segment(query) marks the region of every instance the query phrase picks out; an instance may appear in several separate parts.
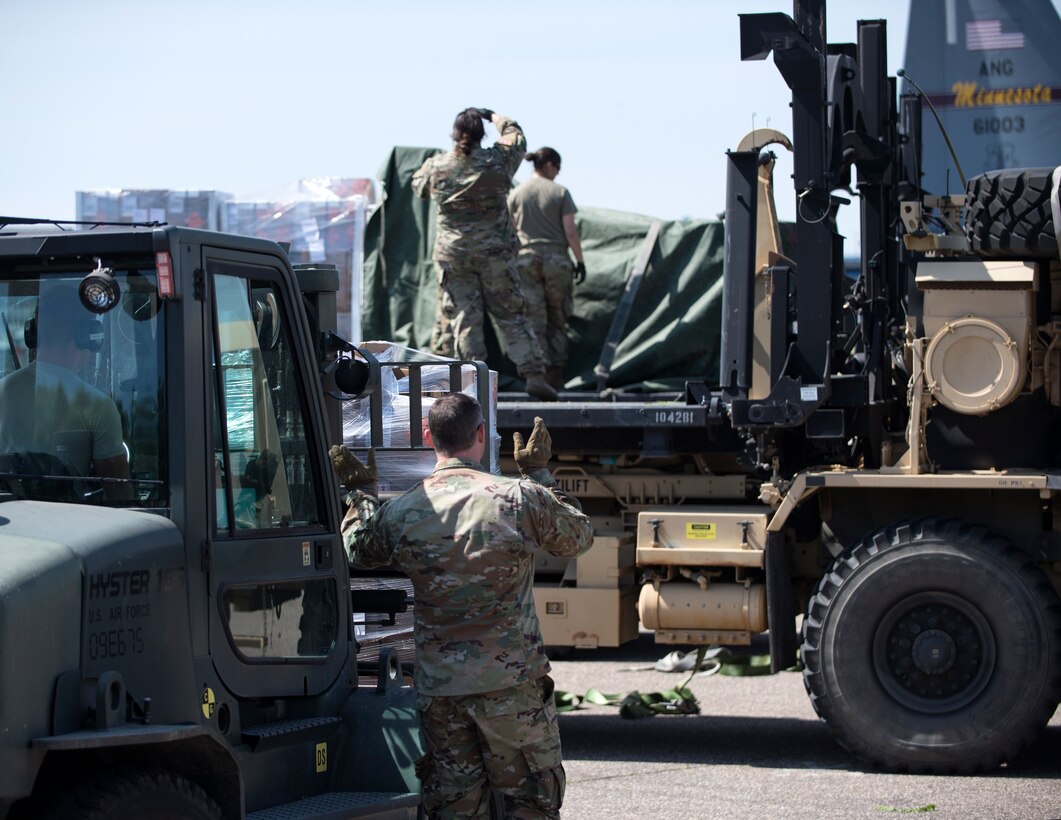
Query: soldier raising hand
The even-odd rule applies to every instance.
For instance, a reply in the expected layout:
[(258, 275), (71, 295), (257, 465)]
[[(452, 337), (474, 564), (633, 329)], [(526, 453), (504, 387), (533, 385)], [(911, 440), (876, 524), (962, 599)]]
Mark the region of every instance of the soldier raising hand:
[[(356, 491), (343, 525), (343, 537), (352, 565), (367, 568), (393, 567), (409, 576), (414, 589), (415, 684), (427, 755), (417, 765), (424, 803), (430, 817), (486, 817), (491, 789), (505, 796), (505, 816), (558, 817), (565, 785), (549, 662), (545, 655), (532, 592), (534, 554), (539, 548), (559, 557), (574, 558), (590, 549), (593, 528), (576, 501), (561, 494), (547, 466), (551, 453), (550, 434), (539, 417), (526, 444), (517, 433), (514, 454), (524, 478), (520, 480), (485, 473), (480, 464), (487, 438), (480, 407), (472, 397), (457, 393), (435, 400), (428, 415), (428, 440), (438, 456), (435, 471), (414, 488), (380, 506), (372, 497)], [(345, 472), (363, 473), (343, 457), (332, 461)]]

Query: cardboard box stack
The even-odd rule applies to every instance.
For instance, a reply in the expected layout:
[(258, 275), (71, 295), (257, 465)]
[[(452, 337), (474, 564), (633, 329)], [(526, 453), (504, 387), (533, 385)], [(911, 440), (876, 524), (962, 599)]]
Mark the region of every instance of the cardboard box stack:
[(88, 222), (94, 221), (123, 223), (144, 222), (159, 222), (177, 226), (213, 230), (219, 230), (221, 205), (232, 198), (231, 194), (218, 191), (182, 191), (163, 189), (126, 189), (114, 188), (76, 192), (76, 220)]
[(241, 197), (224, 203), (221, 209), (221, 230), (266, 238), (289, 245), (289, 255), (293, 264), (326, 262), (337, 266), (340, 276), (340, 290), (338, 296), (339, 334), (356, 341), (360, 335), (360, 295), (365, 221), (369, 210), (375, 202), (375, 185), (373, 179), (316, 177), (303, 179), (282, 189), (256, 197)]
[(164, 189), (102, 189), (76, 192), (76, 219), (87, 222), (158, 222), (178, 226), (222, 231), (266, 238), (288, 245), (292, 264), (326, 262), (337, 266), (340, 276), (340, 290), (338, 296), (339, 334), (355, 341), (361, 337), (360, 317), (361, 285), (365, 221), (376, 200), (375, 181), (365, 178), (312, 177), (303, 179), (274, 191), (256, 196), (238, 197), (219, 191), (183, 191)]

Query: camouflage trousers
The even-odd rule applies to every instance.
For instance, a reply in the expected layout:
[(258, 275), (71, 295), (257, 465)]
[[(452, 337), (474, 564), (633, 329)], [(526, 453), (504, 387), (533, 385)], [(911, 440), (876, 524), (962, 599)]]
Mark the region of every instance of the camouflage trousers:
[(439, 355), (451, 358), (456, 356), (452, 325), (447, 315), (445, 294), (439, 284), (437, 294), (435, 323), (432, 332), (430, 344), (430, 351)]
[(438, 350), (446, 349), (446, 335), (452, 333), (455, 356), (467, 360), (487, 360), (483, 323), (487, 313), (493, 322), (504, 352), (513, 362), (522, 378), (543, 373), (545, 368), (538, 339), (526, 320), (523, 292), (513, 258), (510, 254), (499, 255), (476, 255), (460, 260), (436, 260), (435, 265), (439, 277), (441, 322), (437, 322), (432, 341)]
[(417, 764), (417, 773), (421, 780), (423, 804), (430, 819), (488, 818), (491, 790), (503, 796), (506, 818), (558, 818), (566, 782), (561, 760), (561, 751), (551, 677), (546, 676), (505, 690), (466, 696), (439, 697), (417, 696), (426, 753)]
[(525, 304), (525, 312), (528, 321), (541, 342), (546, 366), (562, 369), (566, 363), (568, 350), (567, 323), (573, 308), (573, 265), (568, 255), (566, 245), (524, 246), (517, 255), (517, 268), (520, 274)]

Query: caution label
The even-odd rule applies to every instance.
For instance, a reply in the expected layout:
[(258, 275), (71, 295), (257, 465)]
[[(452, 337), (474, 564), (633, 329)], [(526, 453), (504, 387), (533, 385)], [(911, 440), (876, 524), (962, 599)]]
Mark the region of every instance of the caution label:
[(692, 540), (716, 540), (716, 523), (686, 523), (686, 538)]

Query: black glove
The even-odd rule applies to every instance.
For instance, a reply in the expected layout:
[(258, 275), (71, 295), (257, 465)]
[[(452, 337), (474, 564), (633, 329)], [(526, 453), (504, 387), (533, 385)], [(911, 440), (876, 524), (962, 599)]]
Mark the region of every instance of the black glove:
[(477, 111), (480, 117), (485, 120), (491, 121), (494, 114), (493, 110), (486, 108), (478, 108)]
[(578, 262), (575, 267), (573, 273), (573, 280), (576, 285), (583, 283), (586, 277), (586, 268), (584, 262)]

